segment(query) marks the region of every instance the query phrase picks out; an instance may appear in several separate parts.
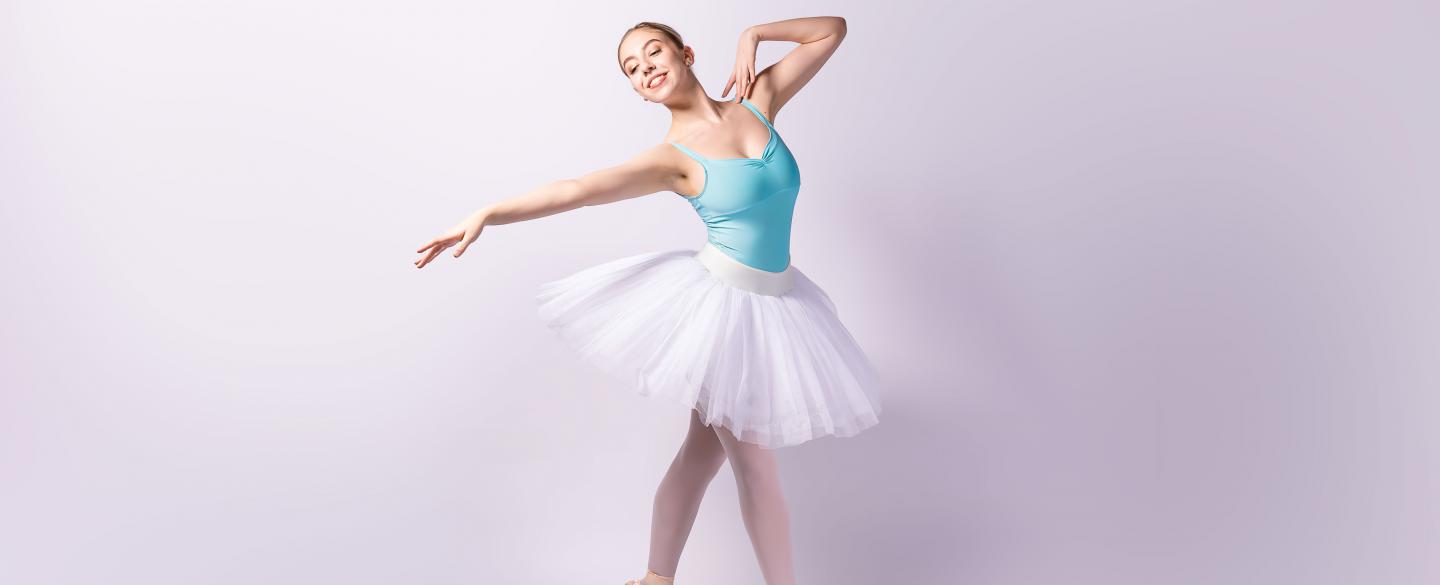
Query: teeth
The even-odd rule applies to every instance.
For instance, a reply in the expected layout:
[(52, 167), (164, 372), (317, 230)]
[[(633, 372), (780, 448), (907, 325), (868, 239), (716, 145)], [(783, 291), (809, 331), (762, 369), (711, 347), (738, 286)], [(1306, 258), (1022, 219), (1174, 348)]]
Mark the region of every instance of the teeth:
[(653, 79), (648, 87), (652, 88), (656, 86), (667, 74), (662, 74)]

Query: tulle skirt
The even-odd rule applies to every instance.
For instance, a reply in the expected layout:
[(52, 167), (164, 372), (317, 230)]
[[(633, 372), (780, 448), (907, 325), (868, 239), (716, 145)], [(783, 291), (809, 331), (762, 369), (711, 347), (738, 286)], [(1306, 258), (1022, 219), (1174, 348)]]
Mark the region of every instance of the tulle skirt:
[(709, 243), (700, 249), (650, 252), (609, 261), (542, 285), (537, 299), (539, 318), (587, 362), (634, 386), (641, 395), (667, 397), (697, 411), (703, 423), (725, 427), (740, 440), (774, 449), (825, 436), (850, 437), (878, 423), (881, 405), (875, 368), (841, 321), (829, 296), (793, 264), (782, 272), (768, 272), (740, 263)]

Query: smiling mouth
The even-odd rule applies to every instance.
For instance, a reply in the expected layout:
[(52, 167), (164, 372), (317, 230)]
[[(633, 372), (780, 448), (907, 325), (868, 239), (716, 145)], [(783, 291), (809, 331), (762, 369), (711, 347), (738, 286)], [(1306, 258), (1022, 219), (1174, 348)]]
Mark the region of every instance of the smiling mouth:
[(666, 78), (668, 77), (668, 73), (663, 73), (651, 80), (651, 81), (647, 88), (654, 88), (665, 82)]

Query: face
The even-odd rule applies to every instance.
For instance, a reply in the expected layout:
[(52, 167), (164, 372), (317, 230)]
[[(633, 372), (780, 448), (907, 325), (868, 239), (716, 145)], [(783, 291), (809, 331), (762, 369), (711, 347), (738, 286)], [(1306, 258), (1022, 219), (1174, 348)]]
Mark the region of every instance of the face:
[(636, 92), (652, 102), (663, 102), (688, 75), (684, 54), (677, 51), (667, 37), (655, 31), (640, 29), (628, 35), (621, 44), (619, 55), (622, 69)]

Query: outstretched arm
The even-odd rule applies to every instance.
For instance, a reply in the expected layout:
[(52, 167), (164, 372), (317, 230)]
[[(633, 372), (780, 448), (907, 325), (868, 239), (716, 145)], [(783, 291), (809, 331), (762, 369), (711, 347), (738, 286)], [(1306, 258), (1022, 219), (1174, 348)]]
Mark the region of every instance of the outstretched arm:
[(673, 153), (667, 151), (669, 145), (657, 145), (619, 165), (588, 173), (578, 178), (552, 181), (524, 194), (486, 206), (424, 245), (416, 252), (426, 254), (414, 263), (421, 269), (441, 252), (453, 245), (460, 244), (453, 256), (459, 257), (488, 225), (500, 225), (540, 218), (583, 207), (609, 203), (670, 189), (680, 171), (673, 163)]
[(669, 188), (673, 178), (661, 146), (656, 146), (619, 165), (595, 171), (574, 179), (566, 179), (552, 182), (526, 194), (493, 204), (484, 209), (488, 218), (487, 224), (500, 225), (539, 218), (583, 207), (610, 203), (656, 192)]

